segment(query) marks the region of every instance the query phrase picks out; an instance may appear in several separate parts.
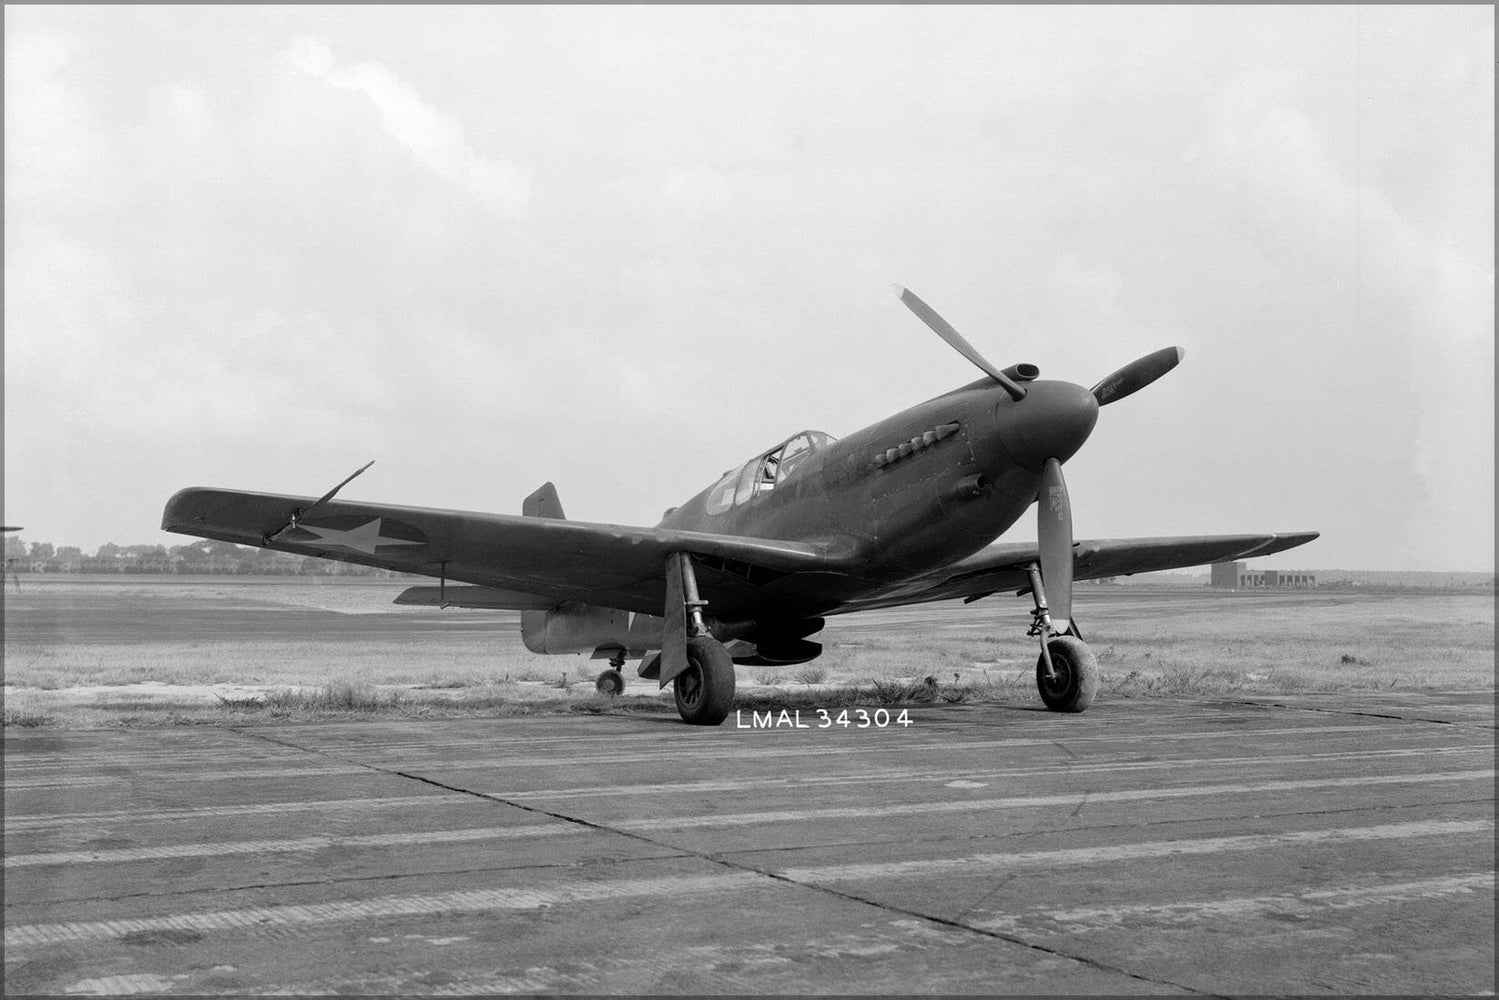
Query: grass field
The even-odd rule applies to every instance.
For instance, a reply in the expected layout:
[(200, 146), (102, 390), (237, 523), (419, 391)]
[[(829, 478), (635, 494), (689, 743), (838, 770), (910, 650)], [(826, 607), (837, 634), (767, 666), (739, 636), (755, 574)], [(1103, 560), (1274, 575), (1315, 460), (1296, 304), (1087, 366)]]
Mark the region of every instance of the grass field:
[[(98, 577), (30, 578), (4, 594), (4, 693), (6, 726), (87, 726), (344, 717), (376, 712), (418, 716), (555, 712), (674, 711), (669, 698), (632, 674), (626, 696), (608, 700), (594, 693), (593, 679), (604, 664), (580, 656), (536, 657), (521, 646), (517, 613), (398, 607), (390, 603), (407, 581)], [(1495, 602), (1491, 595), (1299, 592), (1229, 593), (1198, 588), (1080, 587), (1075, 613), (1101, 664), (1103, 697), (1167, 694), (1244, 694), (1422, 687), (1493, 691)], [(996, 597), (970, 605), (947, 603), (834, 618), (820, 637), (825, 655), (804, 666), (738, 669), (739, 701), (744, 708), (1034, 700), (1036, 646), (1026, 637), (1028, 601)]]

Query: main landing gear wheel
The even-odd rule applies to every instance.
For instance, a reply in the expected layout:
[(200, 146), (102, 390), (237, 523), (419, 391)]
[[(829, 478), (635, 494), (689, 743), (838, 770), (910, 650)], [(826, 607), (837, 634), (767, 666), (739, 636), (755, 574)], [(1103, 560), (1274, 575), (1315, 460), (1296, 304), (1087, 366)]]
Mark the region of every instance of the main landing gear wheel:
[(710, 636), (699, 636), (687, 640), (688, 668), (673, 680), (675, 702), (682, 719), (689, 724), (713, 726), (721, 724), (730, 712), (735, 690), (735, 678), (732, 658), (723, 644)]
[(1038, 657), (1037, 670), (1038, 689), (1046, 706), (1053, 711), (1079, 713), (1089, 707), (1097, 693), (1099, 682), (1099, 670), (1096, 658), (1087, 645), (1073, 636), (1058, 636), (1048, 641), (1046, 648), (1051, 660), (1052, 674), (1048, 674), (1045, 654)]
[(599, 693), (612, 697), (621, 694), (625, 688), (625, 679), (619, 670), (611, 668), (601, 672), (596, 680), (596, 688)]

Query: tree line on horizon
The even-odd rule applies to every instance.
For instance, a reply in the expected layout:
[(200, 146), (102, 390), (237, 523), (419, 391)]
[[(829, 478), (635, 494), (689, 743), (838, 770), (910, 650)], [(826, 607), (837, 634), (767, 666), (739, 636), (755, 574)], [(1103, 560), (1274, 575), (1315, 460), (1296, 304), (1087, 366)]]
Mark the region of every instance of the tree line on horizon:
[(18, 534), (5, 538), (5, 562), (7, 571), (34, 573), (82, 573), (373, 576), (395, 576), (388, 570), (212, 540), (202, 540), (178, 546), (102, 544), (92, 555), (75, 546), (58, 546), (45, 542), (26, 543)]

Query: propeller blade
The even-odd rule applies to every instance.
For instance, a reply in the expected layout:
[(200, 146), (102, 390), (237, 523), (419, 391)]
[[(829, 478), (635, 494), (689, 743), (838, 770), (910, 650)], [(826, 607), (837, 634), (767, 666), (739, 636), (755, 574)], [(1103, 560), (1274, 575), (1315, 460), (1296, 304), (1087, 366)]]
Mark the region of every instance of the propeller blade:
[(962, 335), (926, 303), (908, 289), (896, 284), (896, 289), (901, 301), (941, 338), (976, 366), (987, 374), (1005, 389), (1012, 399), (1018, 401), (1025, 397), (1026, 390), (985, 359)]
[(1125, 397), (1148, 385), (1175, 367), (1183, 359), (1184, 351), (1181, 347), (1168, 347), (1135, 360), (1099, 382), (1091, 391), (1101, 406)]
[(284, 533), (297, 526), (301, 518), (330, 501), (342, 488), (373, 465), (375, 460), (371, 460), (351, 474), (318, 499), (305, 508), (297, 509), (292, 512), (288, 521), (273, 531), (262, 535), (261, 545), (267, 545), (276, 540)]
[(1071, 621), (1073, 570), (1073, 530), (1069, 496), (1060, 463), (1056, 458), (1049, 458), (1043, 466), (1037, 500), (1038, 514), (1038, 543), (1044, 596), (1055, 630), (1066, 633)]

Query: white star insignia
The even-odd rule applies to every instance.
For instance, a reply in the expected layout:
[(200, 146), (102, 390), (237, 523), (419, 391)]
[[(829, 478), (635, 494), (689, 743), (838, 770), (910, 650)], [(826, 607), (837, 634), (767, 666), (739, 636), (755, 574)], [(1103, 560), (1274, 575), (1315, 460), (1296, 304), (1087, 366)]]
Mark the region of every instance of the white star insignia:
[(377, 518), (361, 526), (348, 530), (342, 530), (304, 525), (298, 525), (301, 529), (317, 536), (319, 540), (336, 547), (340, 547), (372, 555), (376, 554), (376, 548), (382, 546), (402, 545), (406, 546), (426, 544), (424, 542), (405, 539), (383, 537), (380, 532), (383, 518)]

